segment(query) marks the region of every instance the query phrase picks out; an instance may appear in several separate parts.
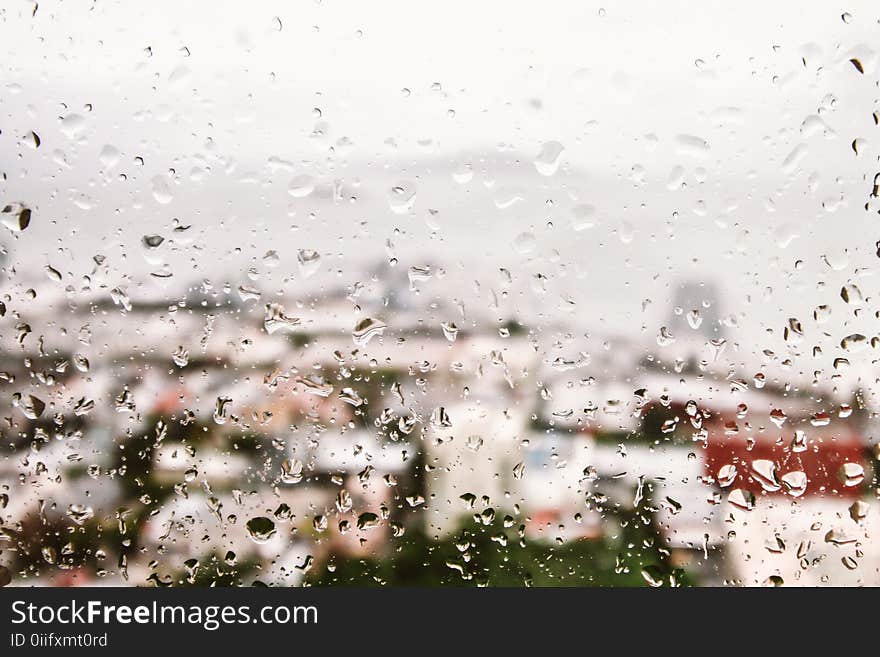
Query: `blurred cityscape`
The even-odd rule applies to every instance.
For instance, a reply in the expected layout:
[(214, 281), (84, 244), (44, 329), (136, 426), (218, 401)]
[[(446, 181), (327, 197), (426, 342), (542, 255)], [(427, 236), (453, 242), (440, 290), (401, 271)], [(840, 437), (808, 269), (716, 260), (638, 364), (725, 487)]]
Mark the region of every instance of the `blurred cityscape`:
[[(672, 314), (652, 345), (601, 336), (602, 349), (586, 352), (567, 328), (538, 331), (514, 317), (497, 319), (486, 309), (466, 312), (420, 290), (439, 270), (433, 266), (403, 269), (384, 262), (365, 274), (365, 284), (301, 298), (269, 298), (256, 286), (194, 286), (175, 302), (142, 302), (118, 288), (94, 293), (90, 302), (68, 300), (53, 287), (30, 291), (33, 301), (5, 314), (2, 333), (3, 457), (0, 462), (0, 559), (14, 582), (21, 585), (344, 584), (668, 585), (673, 584), (880, 583), (880, 553), (862, 548), (878, 513), (871, 502), (873, 415), (855, 390), (843, 397), (821, 388), (800, 391), (730, 367), (716, 287), (686, 282), (679, 285)], [(300, 268), (319, 256), (300, 252)]]
[(59, 3), (48, 0), (0, 6), (0, 576), (0, 586), (629, 586), (880, 585), (878, 446), (880, 315), (876, 302), (880, 181), (878, 14), (876, 4), (855, 0), (846, 9), (785, 1), (761, 5), (676, 3), (445, 3), (241, 2)]

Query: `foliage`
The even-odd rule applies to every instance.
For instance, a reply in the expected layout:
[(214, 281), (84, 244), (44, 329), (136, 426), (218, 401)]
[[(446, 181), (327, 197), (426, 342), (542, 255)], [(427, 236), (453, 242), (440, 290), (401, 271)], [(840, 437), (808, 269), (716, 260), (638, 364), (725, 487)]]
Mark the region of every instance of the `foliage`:
[(668, 585), (670, 577), (679, 584), (689, 584), (687, 575), (672, 568), (668, 554), (661, 546), (658, 529), (652, 517), (641, 511), (618, 511), (610, 524), (616, 525), (597, 539), (573, 541), (561, 544), (520, 539), (519, 528), (505, 529), (499, 519), (487, 527), (470, 519), (463, 521), (456, 531), (445, 537), (431, 538), (421, 529), (410, 531), (397, 542), (389, 555), (377, 558), (349, 558), (337, 553), (311, 575), (312, 585), (397, 586), (642, 586), (647, 584), (645, 569), (653, 580), (663, 578)]

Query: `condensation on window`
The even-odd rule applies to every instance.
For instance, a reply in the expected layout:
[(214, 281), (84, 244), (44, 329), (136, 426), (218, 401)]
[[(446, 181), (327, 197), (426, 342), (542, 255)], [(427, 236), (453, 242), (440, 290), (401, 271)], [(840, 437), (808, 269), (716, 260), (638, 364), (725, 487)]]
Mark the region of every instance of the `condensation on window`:
[(0, 11), (0, 585), (255, 586), (353, 585), (484, 586), (632, 586), (879, 585), (877, 448), (880, 213), (880, 8), (874, 3), (572, 3), (363, 3), (353, 2), (71, 3), (18, 1)]

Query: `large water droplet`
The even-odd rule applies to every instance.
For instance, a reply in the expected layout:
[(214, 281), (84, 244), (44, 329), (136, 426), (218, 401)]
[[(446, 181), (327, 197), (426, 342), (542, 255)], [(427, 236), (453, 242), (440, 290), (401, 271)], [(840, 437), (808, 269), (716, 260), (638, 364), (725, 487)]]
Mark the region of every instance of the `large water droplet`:
[(352, 333), (352, 337), (355, 344), (361, 347), (365, 346), (375, 337), (382, 335), (387, 327), (385, 323), (373, 318), (364, 318), (357, 323)]
[(0, 215), (0, 222), (12, 232), (21, 232), (29, 227), (31, 219), (31, 210), (23, 205), (18, 203), (14, 203), (4, 206)]
[(396, 214), (404, 215), (409, 213), (413, 210), (415, 203), (417, 189), (415, 183), (407, 181), (402, 181), (392, 186), (388, 193), (388, 200), (391, 210)]
[(315, 190), (315, 181), (313, 177), (307, 174), (302, 174), (294, 177), (290, 182), (288, 188), (288, 193), (295, 198), (304, 198), (310, 195)]
[(309, 249), (302, 249), (298, 251), (297, 259), (301, 275), (305, 278), (311, 277), (316, 272), (320, 266), (321, 256), (317, 251)]
[(852, 462), (846, 462), (838, 469), (838, 479), (847, 487), (852, 487), (860, 485), (864, 479), (864, 469), (860, 464)]
[(276, 531), (275, 524), (270, 518), (263, 516), (250, 518), (246, 524), (247, 531), (254, 542), (259, 543), (265, 543), (270, 540)]
[(555, 174), (559, 166), (561, 155), (564, 149), (563, 145), (556, 141), (548, 141), (543, 144), (534, 161), (534, 165), (540, 174), (546, 176), (551, 176)]

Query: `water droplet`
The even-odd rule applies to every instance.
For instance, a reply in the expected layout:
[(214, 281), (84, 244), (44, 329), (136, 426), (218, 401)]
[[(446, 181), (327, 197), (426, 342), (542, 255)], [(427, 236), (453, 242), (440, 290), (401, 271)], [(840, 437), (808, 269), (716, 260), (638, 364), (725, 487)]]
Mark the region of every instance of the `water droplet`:
[(161, 235), (152, 234), (154, 235), (144, 235), (142, 238), (142, 242), (145, 247), (149, 249), (155, 249), (159, 247), (165, 240)]
[(794, 497), (800, 497), (806, 490), (808, 482), (806, 474), (801, 471), (792, 471), (782, 476), (780, 480), (787, 493)]
[(357, 521), (357, 529), (362, 530), (378, 527), (380, 524), (380, 519), (375, 513), (369, 512), (364, 512), (359, 515)]
[(39, 148), (41, 144), (41, 140), (38, 134), (33, 131), (27, 132), (22, 139), (23, 143), (30, 148), (35, 149)]
[(514, 247), (517, 253), (524, 255), (528, 254), (534, 251), (537, 245), (536, 237), (531, 232), (522, 232), (514, 239)]
[(641, 574), (646, 583), (650, 586), (655, 588), (663, 586), (664, 582), (664, 577), (663, 573), (659, 567), (655, 565), (648, 565), (641, 569)]
[(69, 504), (67, 511), (67, 515), (78, 525), (82, 526), (85, 522), (94, 517), (94, 510), (88, 506), (80, 504)]
[(494, 203), (497, 209), (507, 209), (524, 200), (526, 194), (519, 187), (503, 186), (499, 186), (495, 192), (494, 197)]
[(270, 518), (263, 516), (250, 518), (246, 524), (247, 531), (254, 542), (259, 543), (266, 543), (273, 537), (276, 532), (275, 524)]
[(305, 389), (307, 393), (322, 397), (328, 397), (333, 393), (334, 389), (333, 385), (329, 384), (318, 377), (314, 375), (311, 377), (303, 377), (297, 380)]
[(189, 359), (189, 354), (188, 350), (181, 345), (173, 352), (171, 356), (173, 361), (177, 366), (182, 368), (187, 366)]
[(866, 336), (859, 334), (852, 334), (843, 338), (840, 343), (841, 348), (848, 353), (857, 353), (862, 351), (868, 346), (868, 342)]
[(867, 517), (870, 507), (868, 503), (862, 500), (856, 500), (848, 509), (851, 519), (855, 522), (861, 524)]
[(69, 139), (72, 139), (76, 137), (85, 129), (86, 125), (85, 119), (81, 115), (73, 113), (61, 118), (60, 127), (61, 132)]
[(117, 166), (121, 158), (120, 152), (113, 145), (105, 145), (100, 152), (98, 158), (102, 166), (109, 170)]
[(49, 280), (56, 282), (62, 282), (62, 274), (58, 270), (47, 264), (44, 268), (45, 271)]
[(751, 462), (752, 476), (762, 487), (766, 491), (771, 492), (778, 491), (781, 487), (777, 479), (775, 463), (769, 460), (763, 459), (759, 459)]
[(305, 278), (311, 277), (316, 272), (320, 266), (321, 256), (317, 251), (309, 249), (302, 249), (298, 251), (297, 259), (301, 275)]
[(45, 409), (45, 403), (39, 398), (32, 395), (27, 395), (21, 399), (20, 406), (23, 414), (29, 419), (35, 420), (39, 418)]
[(454, 172), (452, 174), (453, 180), (457, 183), (462, 185), (470, 182), (473, 178), (473, 169), (471, 163), (463, 163), (458, 165)]
[(856, 542), (857, 539), (843, 530), (838, 528), (835, 528), (830, 530), (826, 533), (824, 538), (825, 542), (836, 545), (843, 545)]
[(730, 486), (734, 482), (737, 475), (737, 467), (732, 464), (728, 464), (721, 466), (718, 471), (717, 478), (718, 485), (723, 488)]
[(849, 570), (854, 570), (858, 568), (858, 562), (851, 556), (847, 555), (841, 558), (842, 564)]
[(459, 328), (455, 324), (451, 322), (441, 322), (441, 327), (444, 337), (450, 342), (455, 342), (456, 339), (459, 332)]
[(656, 339), (658, 346), (667, 346), (672, 344), (676, 341), (670, 330), (666, 326), (662, 326), (659, 331)]
[(429, 266), (411, 266), (408, 271), (409, 287), (410, 291), (416, 291), (419, 289), (417, 284), (432, 279), (433, 273)]
[(402, 181), (392, 186), (388, 193), (388, 200), (390, 208), (395, 214), (404, 215), (412, 212), (415, 204), (416, 196), (416, 184), (408, 181)]
[(164, 205), (170, 203), (173, 199), (173, 194), (168, 179), (164, 176), (154, 176), (151, 181), (153, 198), (159, 203)]
[(360, 347), (364, 347), (375, 337), (382, 335), (387, 327), (384, 323), (379, 320), (371, 318), (364, 318), (358, 322), (353, 331), (352, 336), (354, 343)]
[(264, 318), (264, 327), (267, 333), (271, 335), (277, 332), (292, 332), (300, 323), (299, 319), (286, 314), (285, 308), (280, 304), (276, 303), (266, 304), (266, 310)]
[(578, 204), (572, 210), (572, 228), (577, 232), (592, 228), (596, 225), (596, 210), (594, 206), (587, 204)]
[(782, 169), (784, 173), (789, 174), (793, 173), (808, 154), (808, 150), (806, 144), (798, 144), (785, 158), (782, 163)]
[(363, 400), (356, 391), (349, 387), (341, 389), (339, 396), (339, 400), (354, 407), (358, 407), (363, 404)]
[(860, 464), (852, 462), (846, 462), (838, 469), (838, 479), (847, 487), (852, 487), (860, 485), (864, 479), (864, 469)]
[(755, 498), (754, 494), (747, 490), (743, 489), (733, 489), (728, 496), (728, 502), (733, 505), (744, 510), (750, 511), (754, 509), (755, 505)]
[(303, 477), (303, 464), (299, 460), (293, 459), (287, 459), (282, 461), (281, 468), (282, 472), (281, 477), (281, 481), (286, 484), (295, 484), (300, 482)]
[(564, 149), (563, 145), (556, 141), (548, 141), (543, 144), (534, 161), (534, 165), (539, 173), (545, 176), (551, 176), (555, 174), (559, 166), (561, 155)]
[(439, 428), (448, 428), (452, 426), (452, 423), (445, 407), (439, 406), (432, 411), (430, 421), (432, 426)]
[(4, 206), (0, 218), (0, 222), (12, 232), (21, 232), (29, 227), (31, 219), (31, 210), (23, 205), (18, 203), (14, 203)]
[(233, 400), (228, 397), (221, 396), (216, 399), (215, 407), (213, 415), (213, 419), (215, 423), (221, 425), (225, 424), (228, 419), (229, 406)]
[(304, 198), (309, 196), (315, 189), (315, 181), (313, 177), (307, 174), (301, 174), (291, 179), (288, 188), (288, 193), (295, 198)]
[(863, 297), (859, 288), (854, 284), (846, 284), (841, 289), (840, 296), (846, 303), (857, 306), (863, 304)]
[(772, 409), (769, 415), (770, 419), (776, 427), (781, 427), (787, 421), (787, 416), (785, 412), (781, 409), (776, 408)]

